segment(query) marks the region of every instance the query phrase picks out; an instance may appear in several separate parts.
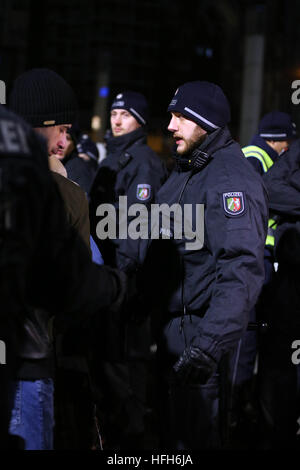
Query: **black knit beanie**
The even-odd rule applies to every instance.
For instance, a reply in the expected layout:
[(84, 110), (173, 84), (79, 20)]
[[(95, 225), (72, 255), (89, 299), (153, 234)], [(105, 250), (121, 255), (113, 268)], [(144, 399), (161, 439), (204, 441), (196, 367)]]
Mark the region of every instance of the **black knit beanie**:
[(127, 90), (120, 93), (116, 96), (111, 106), (111, 110), (114, 109), (125, 109), (130, 112), (132, 116), (136, 119), (138, 123), (142, 125), (146, 125), (149, 117), (148, 114), (148, 104), (146, 100), (145, 96), (138, 92)]
[(290, 115), (284, 112), (277, 111), (273, 111), (265, 115), (264, 115), (259, 124), (258, 132), (261, 137), (266, 140), (275, 141), (285, 141), (296, 137), (296, 128), (294, 124)]
[(220, 87), (216, 84), (204, 81), (186, 82), (178, 88), (171, 102), (168, 107), (168, 112), (178, 112), (196, 123), (208, 132), (211, 132), (219, 128), (225, 127), (230, 121), (230, 105), (225, 95)]
[(75, 95), (71, 87), (63, 78), (53, 71), (48, 69), (32, 69), (22, 74), (15, 80), (12, 91), (10, 95), (9, 104), (10, 109), (25, 119), (33, 127), (43, 127), (54, 126), (64, 124), (72, 124), (76, 118), (78, 109)]

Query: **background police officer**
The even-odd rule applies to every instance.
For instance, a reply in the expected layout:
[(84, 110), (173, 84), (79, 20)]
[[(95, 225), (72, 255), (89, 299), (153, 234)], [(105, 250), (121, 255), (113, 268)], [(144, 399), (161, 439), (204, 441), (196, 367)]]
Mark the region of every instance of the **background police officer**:
[(278, 156), (283, 152), (288, 149), (290, 141), (295, 138), (296, 131), (295, 124), (293, 123), (290, 115), (286, 113), (277, 111), (273, 111), (263, 116), (259, 124), (258, 132), (251, 140), (250, 144), (242, 149), (247, 159), (256, 169), (261, 175), (265, 173), (272, 166), (274, 162), (278, 160)]
[[(147, 136), (146, 127), (148, 120), (148, 105), (146, 99), (141, 93), (130, 91), (124, 91), (116, 96), (111, 106), (111, 132), (107, 139), (107, 157), (101, 162), (90, 192), (90, 209), (91, 229), (94, 233), (94, 238), (97, 240), (96, 225), (99, 220), (96, 216), (96, 210), (99, 204), (110, 203), (114, 205), (118, 214), (119, 196), (126, 196), (128, 207), (136, 203), (142, 203), (149, 207), (154, 198), (156, 193), (167, 177), (165, 166), (161, 160), (146, 143)], [(121, 252), (126, 252), (130, 249), (137, 249), (138, 244), (128, 244), (127, 239), (123, 240), (117, 236), (116, 241), (111, 238), (98, 241), (105, 262), (110, 265), (122, 267), (123, 263)], [(128, 217), (128, 224), (132, 218)]]
[[(236, 378), (234, 398), (234, 410), (232, 423), (233, 427), (236, 431), (236, 435), (239, 440), (244, 436), (246, 445), (254, 445), (251, 442), (251, 436), (255, 439), (258, 437), (254, 431), (257, 420), (256, 393), (257, 394), (256, 382), (254, 373), (255, 361), (257, 354), (257, 336), (260, 329), (246, 331), (243, 336), (239, 353), (239, 357)], [(264, 115), (261, 120), (258, 127), (258, 132), (252, 138), (250, 144), (242, 149), (247, 160), (255, 169), (259, 174), (263, 175), (279, 160), (279, 156), (285, 152), (296, 135), (296, 127), (289, 114), (278, 111), (273, 111)], [(269, 284), (274, 274), (274, 269), (273, 265), (274, 261), (273, 251), (274, 245), (274, 235), (276, 227), (276, 220), (269, 218), (265, 250), (265, 285)], [(258, 306), (250, 312), (250, 321), (258, 326), (266, 319), (264, 313)]]
[[(105, 262), (111, 266), (125, 269), (127, 261), (124, 253), (131, 258), (136, 258), (139, 247), (139, 240), (122, 239), (119, 233), (119, 196), (126, 196), (128, 208), (137, 203), (142, 204), (149, 208), (157, 192), (167, 177), (166, 169), (162, 161), (146, 143), (146, 125), (148, 121), (148, 105), (144, 96), (140, 93), (128, 90), (118, 94), (113, 101), (111, 108), (111, 132), (107, 140), (107, 157), (101, 162), (90, 192), (90, 209), (91, 231), (98, 243)], [(110, 312), (108, 314), (103, 343), (106, 347), (99, 352), (95, 367), (99, 370), (99, 357), (106, 358), (107, 362), (102, 362), (102, 374), (98, 374), (104, 394), (105, 411), (101, 422), (106, 423), (105, 430), (106, 446), (113, 448), (143, 447), (144, 420), (146, 411), (146, 395), (147, 373), (146, 361), (149, 357), (150, 345), (150, 328), (149, 319), (145, 318), (145, 304), (142, 309), (137, 303), (131, 305), (127, 312), (128, 321), (125, 327), (126, 331), (120, 330), (120, 323), (112, 323)], [(104, 204), (111, 203), (116, 210), (117, 220), (116, 228), (117, 238), (113, 239), (109, 237), (105, 240), (98, 240), (96, 230), (96, 226), (100, 219), (96, 217), (97, 206)], [(133, 218), (128, 216), (126, 229)], [(100, 343), (96, 335), (96, 344)]]
[(265, 449), (300, 449), (297, 440), (300, 426), (296, 423), (299, 417), (299, 383), (297, 379), (299, 372), (299, 366), (292, 356), (295, 351), (295, 340), (299, 340), (300, 334), (299, 312), (300, 306), (299, 291), (300, 229), (300, 205), (300, 143), (298, 139), (290, 146), (288, 151), (277, 161), (263, 178), (269, 195), (269, 202), (270, 214), (277, 217), (277, 227), (275, 233), (274, 254), (278, 267), (271, 282), (266, 288), (262, 305), (269, 321), (269, 327), (260, 341), (258, 377), (260, 413), (260, 432), (259, 447)]

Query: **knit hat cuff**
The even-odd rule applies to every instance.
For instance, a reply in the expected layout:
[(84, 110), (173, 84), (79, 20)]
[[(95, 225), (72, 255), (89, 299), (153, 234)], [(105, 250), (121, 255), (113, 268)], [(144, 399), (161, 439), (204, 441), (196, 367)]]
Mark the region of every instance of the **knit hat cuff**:
[(50, 113), (39, 115), (24, 115), (24, 119), (31, 124), (32, 127), (48, 127), (60, 125), (65, 124), (72, 124), (76, 120), (77, 114), (75, 111), (66, 111), (61, 113), (49, 114)]
[(277, 111), (273, 111), (263, 116), (259, 124), (258, 131), (259, 136), (264, 140), (277, 141), (284, 141), (292, 139), (296, 136), (296, 127), (292, 120), (291, 116), (284, 112)]
[(289, 137), (287, 133), (279, 133), (273, 132), (275, 133), (261, 133), (258, 135), (264, 139), (270, 140), (277, 141), (287, 140), (290, 136)]
[(131, 106), (128, 110), (138, 121), (140, 124), (145, 125), (146, 123), (145, 119), (133, 108)]
[(207, 130), (213, 131), (219, 128), (219, 126), (218, 126), (202, 116), (198, 113), (194, 111), (188, 107), (184, 107), (184, 109), (183, 114), (190, 115), (195, 118), (196, 117), (201, 124), (202, 122), (202, 127)]

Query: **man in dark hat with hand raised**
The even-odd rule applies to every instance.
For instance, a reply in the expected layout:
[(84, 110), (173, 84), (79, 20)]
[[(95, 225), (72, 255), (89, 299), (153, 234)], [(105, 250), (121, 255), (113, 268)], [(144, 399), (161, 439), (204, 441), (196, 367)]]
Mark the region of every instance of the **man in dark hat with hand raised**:
[[(76, 118), (77, 104), (72, 88), (64, 79), (53, 71), (48, 69), (32, 69), (22, 74), (15, 80), (9, 100), (10, 108), (27, 122), (25, 129), (35, 144), (30, 152), (36, 164), (30, 170), (39, 174), (38, 155), (45, 165), (40, 177), (46, 175), (44, 184), (35, 182), (29, 171), (24, 171), (23, 181), (30, 180), (24, 189), (23, 203), (25, 210), (18, 206), (15, 212), (18, 216), (16, 221), (18, 232), (25, 231), (30, 243), (25, 238), (19, 246), (26, 247), (28, 252), (28, 267), (23, 277), (26, 282), (26, 295), (21, 307), (25, 322), (22, 332), (22, 341), (18, 342), (15, 376), (12, 417), (10, 423), (10, 433), (24, 438), (25, 450), (51, 450), (53, 446), (54, 408), (54, 380), (55, 373), (53, 349), (53, 343), (50, 333), (50, 319), (54, 314), (59, 321), (56, 325), (59, 329), (65, 330), (84, 321), (90, 316), (99, 311), (104, 301), (104, 309), (111, 305), (111, 288), (114, 300), (123, 283), (123, 276), (107, 267), (99, 267), (93, 264), (90, 258), (88, 205), (86, 197), (81, 188), (58, 173), (54, 172), (47, 174), (48, 164), (52, 157), (57, 164), (56, 154), (62, 154), (67, 142), (66, 137), (67, 132)], [(18, 158), (15, 173), (17, 182), (18, 175), (22, 176), (22, 158)], [(3, 115), (3, 123), (9, 126), (11, 118)], [(71, 314), (63, 317), (62, 312)], [(39, 215), (35, 207), (40, 209)]]

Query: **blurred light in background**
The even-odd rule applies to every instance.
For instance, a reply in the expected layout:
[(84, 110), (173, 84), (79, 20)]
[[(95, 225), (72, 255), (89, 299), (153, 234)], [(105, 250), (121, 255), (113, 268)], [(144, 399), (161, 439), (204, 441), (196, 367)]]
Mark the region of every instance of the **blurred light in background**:
[(214, 53), (213, 48), (209, 47), (201, 46), (202, 45), (197, 45), (195, 48), (195, 52), (198, 56), (202, 57), (213, 58)]
[(98, 131), (101, 129), (101, 120), (100, 116), (96, 115), (94, 117), (93, 115), (91, 122), (91, 126), (93, 130)]
[(109, 95), (109, 91), (110, 93), (109, 87), (103, 86), (99, 88), (99, 97), (103, 98), (107, 98)]

